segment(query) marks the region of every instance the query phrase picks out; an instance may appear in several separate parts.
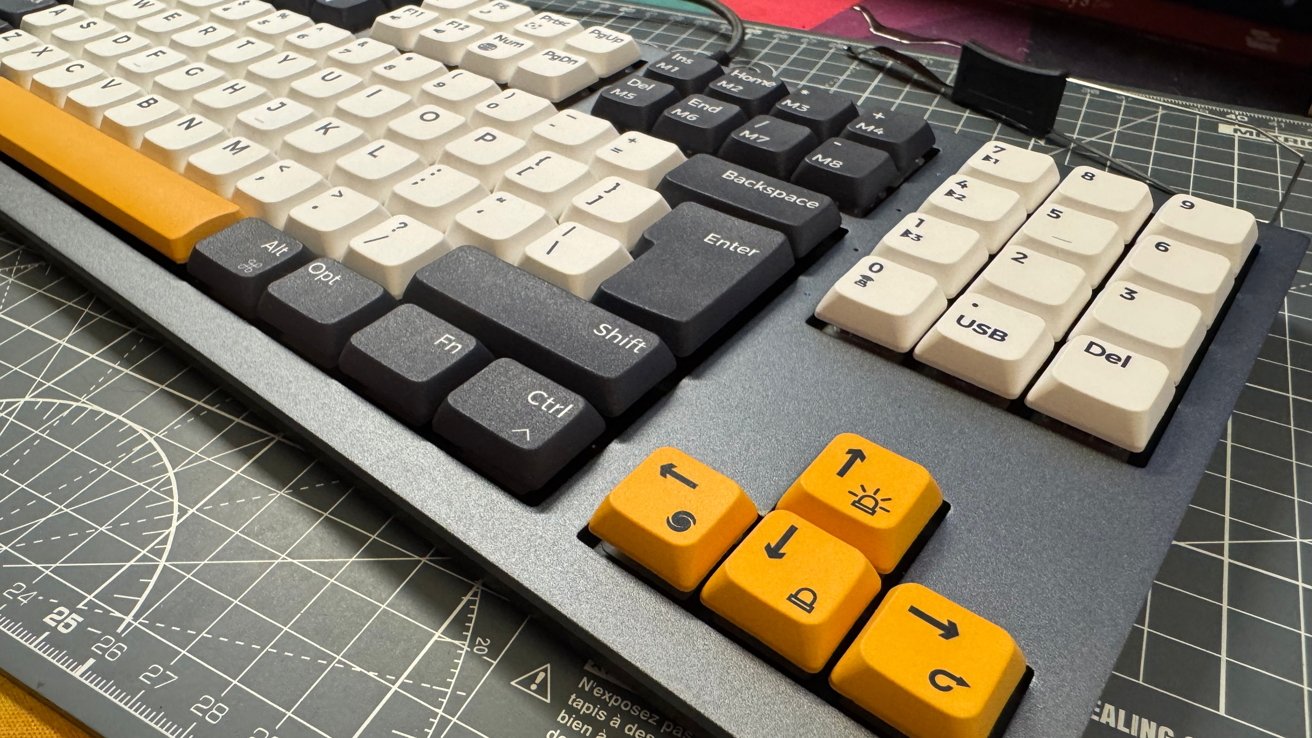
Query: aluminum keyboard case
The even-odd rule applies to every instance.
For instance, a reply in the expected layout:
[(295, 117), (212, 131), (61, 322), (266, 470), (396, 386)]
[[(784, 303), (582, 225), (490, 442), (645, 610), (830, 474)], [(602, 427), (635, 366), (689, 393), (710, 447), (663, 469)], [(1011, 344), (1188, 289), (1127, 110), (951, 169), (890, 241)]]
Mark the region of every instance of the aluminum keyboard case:
[(848, 234), (551, 497), (532, 507), (512, 497), (221, 306), (143, 252), (0, 157), (0, 217), (44, 248), (47, 254), (121, 309), (141, 320), (243, 397), (414, 516), (416, 520), (495, 576), (603, 659), (621, 668), (653, 695), (714, 734), (860, 736), (870, 731), (577, 538), (593, 510), (611, 487), (657, 446), (676, 445), (737, 480), (765, 513), (824, 444), (839, 432), (855, 432), (923, 464), (933, 473), (953, 508), (906, 574), (1008, 629), (1036, 674), (1005, 735), (1015, 738), (1079, 736), (1207, 463), (1307, 245), (1306, 237), (1265, 224), (1246, 278), (1148, 465), (1138, 468), (806, 324), (832, 283), (983, 143), (937, 127), (939, 154), (866, 218), (843, 217)]

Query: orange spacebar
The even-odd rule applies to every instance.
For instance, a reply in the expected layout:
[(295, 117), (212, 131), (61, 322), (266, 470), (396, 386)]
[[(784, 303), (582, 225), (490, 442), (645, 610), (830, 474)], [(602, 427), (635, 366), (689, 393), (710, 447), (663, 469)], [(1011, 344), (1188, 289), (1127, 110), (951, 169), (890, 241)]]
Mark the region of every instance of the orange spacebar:
[(237, 221), (242, 215), (237, 206), (10, 82), (0, 77), (0, 150), (55, 186), (174, 261), (186, 262), (196, 242)]

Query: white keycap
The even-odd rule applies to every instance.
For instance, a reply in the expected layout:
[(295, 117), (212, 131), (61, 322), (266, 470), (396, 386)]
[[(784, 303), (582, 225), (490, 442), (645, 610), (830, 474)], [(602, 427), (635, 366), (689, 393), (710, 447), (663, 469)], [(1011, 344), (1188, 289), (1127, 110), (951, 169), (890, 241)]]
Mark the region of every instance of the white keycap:
[(564, 222), (527, 246), (520, 268), (568, 291), (585, 300), (590, 300), (602, 282), (632, 262), (630, 254), (617, 240), (577, 223)]
[(1116, 224), (1108, 220), (1069, 208), (1048, 203), (1024, 224), (1009, 242), (1008, 247), (1026, 248), (1074, 264), (1084, 271), (1086, 280), (1090, 287), (1100, 284), (1110, 268), (1120, 257), (1124, 249)]
[(399, 299), (416, 271), (452, 249), (442, 233), (407, 215), (395, 215), (351, 240), (343, 259), (345, 265), (382, 286)]
[(402, 115), (412, 107), (411, 96), (383, 85), (372, 85), (338, 101), (336, 108), (336, 115), (346, 121), (363, 129), (370, 138), (382, 137), (390, 121)]
[(149, 130), (144, 135), (140, 149), (143, 154), (171, 169), (180, 173), (184, 171), (187, 161), (191, 155), (226, 137), (226, 132), (224, 127), (200, 115), (194, 114), (185, 114), (178, 118)]
[(946, 297), (955, 297), (988, 260), (988, 254), (975, 231), (923, 213), (910, 213), (881, 239), (873, 251), (874, 255), (916, 270), (935, 279)]
[(52, 41), (52, 32), (58, 28), (87, 18), (86, 12), (79, 8), (69, 5), (59, 4), (45, 9), (28, 13), (22, 16), (19, 29), (47, 42)]
[(120, 2), (104, 8), (104, 17), (108, 20), (126, 28), (135, 25), (135, 22), (162, 11), (168, 10), (168, 6), (155, 0), (124, 0)]
[[(592, 163), (596, 148), (616, 136), (616, 131), (610, 121), (573, 110), (562, 110), (550, 118), (535, 125), (528, 143), (533, 150), (550, 150), (586, 164)], [(653, 188), (655, 183), (635, 182)], [(625, 176), (615, 172), (607, 172), (616, 176)]]
[(685, 161), (685, 157), (675, 144), (639, 132), (629, 132), (620, 135), (596, 149), (593, 167), (599, 177), (613, 176), (623, 178), (642, 186), (654, 189), (667, 173)]
[(134, 33), (123, 32), (89, 42), (82, 50), (82, 58), (108, 71), (115, 69), (119, 59), (139, 52), (150, 47), (150, 41)]
[(1035, 251), (1008, 246), (1001, 251), (993, 261), (970, 286), (971, 291), (997, 300), (1037, 316), (1043, 320), (1049, 334), (1055, 341), (1060, 339), (1089, 301), (1091, 290), (1081, 269), (1069, 263)]
[(247, 23), (276, 10), (272, 5), (262, 0), (234, 0), (234, 1), (211, 9), (208, 18), (214, 22), (227, 25), (238, 31), (242, 30)]
[(394, 186), (421, 169), (424, 164), (416, 153), (396, 143), (384, 140), (370, 142), (338, 159), (330, 178), (332, 182), (341, 184), (380, 201), (386, 200)]
[(277, 51), (273, 45), (267, 42), (249, 37), (240, 37), (208, 50), (205, 58), (208, 63), (223, 70), (227, 74), (235, 78), (243, 77), (248, 67), (272, 55)]
[(421, 98), (424, 103), (430, 103), (451, 111), (468, 118), (477, 104), (499, 92), (498, 86), (491, 79), (463, 70), (455, 70), (441, 76), (421, 88)]
[(144, 19), (137, 23), (135, 30), (139, 34), (160, 45), (169, 45), (173, 35), (199, 24), (200, 20), (197, 16), (188, 12), (174, 9), (165, 11)]
[(252, 107), (270, 100), (272, 96), (262, 86), (240, 80), (234, 80), (216, 85), (198, 93), (193, 98), (191, 108), (208, 117), (226, 128), (232, 128), (238, 114)]
[(382, 136), (416, 152), (427, 163), (433, 163), (440, 155), (446, 144), (469, 130), (463, 117), (434, 105), (429, 104), (409, 111), (389, 121)]
[(192, 58), (200, 58), (211, 49), (226, 43), (237, 37), (237, 32), (225, 25), (207, 22), (177, 33), (170, 37), (169, 46), (178, 50)]
[(361, 76), (368, 74), (370, 69), (380, 63), (397, 57), (399, 53), (394, 46), (369, 38), (362, 38), (342, 45), (330, 51), (324, 60), (325, 64), (343, 69)]
[(511, 75), (510, 86), (533, 93), (553, 102), (558, 102), (588, 88), (598, 81), (598, 76), (581, 54), (548, 48), (521, 60)]
[(869, 256), (861, 259), (831, 287), (816, 308), (815, 316), (821, 320), (899, 353), (910, 351), (947, 307), (947, 300), (932, 277), (877, 256)]
[(183, 171), (184, 176), (220, 196), (230, 199), (237, 183), (246, 176), (273, 163), (274, 159), (268, 149), (253, 141), (239, 137), (233, 137), (198, 151), (189, 157)]
[(1014, 191), (1019, 194), (1027, 212), (1033, 213), (1058, 184), (1060, 177), (1055, 161), (1049, 155), (1018, 147), (1009, 143), (993, 140), (984, 145), (960, 168), (959, 172)]
[(421, 7), (437, 12), (443, 17), (449, 18), (454, 17), (463, 17), (470, 11), (484, 4), (482, 0), (424, 0)]
[(0, 33), (0, 59), (8, 55), (39, 44), (41, 40), (32, 35), (20, 30), (10, 30)]
[(1145, 228), (1144, 233), (1158, 235), (1213, 252), (1225, 257), (1230, 263), (1231, 277), (1242, 267), (1258, 237), (1258, 226), (1253, 215), (1245, 211), (1221, 205), (1189, 195), (1174, 195), (1160, 209)]
[(998, 251), (1025, 221), (1026, 213), (1018, 195), (1014, 192), (966, 175), (954, 175), (925, 200), (919, 211), (976, 231), (980, 236), (982, 245), (992, 254)]
[(71, 61), (65, 64), (44, 70), (33, 76), (30, 88), (31, 92), (57, 106), (62, 108), (66, 98), (70, 92), (106, 76), (100, 68), (82, 61)]
[(1200, 309), (1205, 327), (1210, 326), (1232, 288), (1231, 262), (1223, 256), (1160, 235), (1145, 235), (1139, 237), (1135, 245), (1115, 273), (1112, 279), (1131, 282), (1192, 304)]
[(183, 65), (156, 77), (152, 89), (157, 93), (167, 97), (185, 108), (190, 106), (196, 94), (226, 80), (224, 73), (220, 70), (209, 65), (201, 63)]
[(226, 4), (227, 0), (176, 0), (176, 5), (180, 8), (192, 13), (203, 19), (208, 19), (211, 11)]
[(153, 95), (146, 95), (119, 104), (104, 110), (99, 126), (100, 130), (113, 138), (134, 148), (139, 148), (143, 136), (145, 132), (177, 116), (181, 111), (176, 104), (164, 98)]
[(69, 92), (63, 104), (63, 109), (76, 118), (96, 127), (100, 126), (105, 111), (124, 102), (140, 96), (142, 91), (137, 85), (118, 77), (108, 77)]
[(917, 360), (1007, 399), (1017, 399), (1052, 351), (1054, 343), (1041, 318), (978, 294), (968, 291), (961, 296), (929, 330), (913, 352)]
[(627, 249), (631, 250), (645, 230), (670, 211), (669, 205), (656, 191), (617, 177), (608, 177), (587, 188), (573, 198), (563, 215), (561, 220), (577, 222), (617, 239)]
[(440, 63), (416, 53), (406, 53), (375, 65), (370, 71), (369, 81), (375, 84), (381, 84), (403, 92), (412, 97), (416, 96), (422, 86), (447, 72), (446, 67)]
[(559, 218), (575, 195), (594, 182), (595, 178), (586, 165), (553, 152), (543, 151), (534, 154), (508, 168), (499, 185), (498, 190), (509, 192), (541, 206), (554, 218)]
[(188, 63), (188, 58), (180, 52), (164, 46), (157, 46), (119, 59), (115, 70), (117, 75), (130, 79), (144, 89), (152, 88), (154, 78), (172, 69)]
[(1147, 185), (1137, 180), (1084, 166), (1080, 166), (1071, 171), (1061, 182), (1048, 200), (1048, 205), (1063, 206), (1068, 209), (1077, 210), (1109, 220), (1117, 225), (1122, 245), (1128, 243), (1146, 220), (1152, 208), (1151, 194)]
[(287, 51), (293, 51), (316, 60), (322, 63), (329, 52), (350, 41), (354, 37), (348, 31), (325, 23), (319, 23), (289, 34), (285, 39), (282, 48)]
[(1206, 334), (1201, 312), (1197, 306), (1157, 292), (1131, 282), (1113, 281), (1107, 284), (1071, 331), (1072, 335), (1087, 334), (1150, 356), (1163, 363), (1169, 369), (1172, 384), (1178, 384)]
[(449, 66), (459, 66), (469, 43), (475, 39), (488, 35), (488, 29), (479, 24), (460, 19), (451, 18), (445, 21), (422, 29), (416, 37), (414, 51)]
[(489, 128), (479, 128), (457, 137), (446, 144), (438, 161), (454, 167), (475, 177), (490, 190), (496, 187), (506, 168), (523, 156), (525, 145), (523, 140), (509, 134)]
[(534, 53), (535, 46), (532, 42), (503, 32), (498, 32), (469, 42), (462, 56), (460, 66), (473, 73), (482, 75), (499, 83), (504, 83), (509, 80), (519, 61)]
[[(72, 55), (79, 56), (86, 45), (94, 41), (119, 33), (118, 27), (100, 18), (88, 17), (79, 22), (60, 27), (53, 31), (51, 37), (51, 43), (67, 51)], [(3, 38), (9, 34), (0, 34), (0, 56), (5, 55)]]
[(338, 101), (355, 92), (363, 87), (363, 80), (353, 73), (332, 67), (328, 67), (305, 76), (292, 82), (288, 90), (288, 96), (313, 108), (322, 115), (331, 115)]
[(279, 10), (247, 22), (244, 33), (250, 36), (269, 43), (277, 48), (281, 48), (287, 36), (292, 33), (312, 25), (312, 20), (306, 15), (286, 10)]
[(424, 169), (394, 187), (386, 203), (387, 208), (391, 213), (408, 215), (442, 230), (447, 230), (457, 214), (488, 196), (490, 192), (476, 179), (449, 166), (435, 165)]
[(517, 90), (512, 88), (499, 93), (487, 99), (475, 106), (467, 121), (471, 128), (488, 127), (503, 131), (522, 139), (526, 139), (530, 136), (535, 125), (555, 115), (556, 109), (546, 99), (522, 90)]
[(409, 50), (414, 49), (419, 33), (422, 29), (440, 22), (443, 17), (434, 11), (425, 9), (415, 5), (406, 5), (376, 17), (370, 32), (370, 37), (391, 45), (399, 49)]
[(558, 38), (571, 36), (579, 32), (582, 28), (578, 21), (557, 14), (545, 13), (540, 13), (515, 25), (512, 30), (513, 34), (538, 43), (551, 42)]
[(70, 56), (65, 52), (50, 44), (40, 44), (10, 54), (0, 59), (0, 75), (24, 89), (29, 89), (33, 76), (44, 70), (62, 66), (70, 61)]
[(266, 88), (273, 94), (284, 96), (289, 92), (292, 82), (305, 76), (318, 68), (319, 64), (312, 58), (294, 52), (280, 51), (252, 65), (247, 69), (245, 77)]
[(320, 174), (297, 162), (285, 159), (250, 174), (237, 183), (231, 200), (250, 217), (260, 218), (276, 228), (283, 229), (291, 209), (328, 190), (329, 185)]
[(1166, 367), (1150, 357), (1101, 339), (1077, 334), (1070, 339), (1039, 378), (1026, 398), (1026, 404), (1039, 412), (1133, 452), (1142, 451), (1150, 441), (1173, 396), (1173, 387)]
[(334, 187), (293, 208), (289, 214), (284, 229), (290, 235), (298, 239), (317, 254), (339, 260), (343, 258), (351, 240), (356, 236), (386, 220), (390, 216), (376, 200), (344, 187)]
[(82, 10), (89, 16), (99, 18), (103, 18), (106, 8), (117, 3), (121, 0), (74, 0), (72, 5)]
[(466, 14), (467, 18), (486, 27), (490, 32), (505, 31), (535, 14), (529, 6), (503, 0), (495, 0), (471, 9)]
[(250, 108), (239, 113), (233, 126), (234, 134), (255, 140), (272, 151), (280, 151), (283, 140), (289, 133), (315, 119), (317, 115), (311, 108), (288, 98), (280, 97)]
[(337, 118), (328, 117), (314, 121), (287, 134), (279, 150), (282, 157), (294, 159), (327, 177), (339, 158), (366, 141), (362, 130)]
[(475, 203), (456, 215), (447, 233), (447, 241), (454, 246), (472, 245), (484, 250), (513, 265), (520, 265), (526, 246), (558, 225), (541, 207), (508, 193), (497, 192)]
[(627, 34), (604, 27), (597, 26), (588, 29), (569, 38), (564, 47), (566, 51), (581, 53), (587, 58), (595, 73), (601, 78), (610, 77), (640, 60), (640, 50), (634, 39)]

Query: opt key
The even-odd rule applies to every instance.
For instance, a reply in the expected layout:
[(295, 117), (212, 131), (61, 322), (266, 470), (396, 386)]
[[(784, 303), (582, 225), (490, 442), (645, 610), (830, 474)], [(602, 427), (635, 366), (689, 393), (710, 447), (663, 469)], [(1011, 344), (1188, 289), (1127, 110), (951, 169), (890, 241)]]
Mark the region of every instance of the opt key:
[(820, 672), (849, 630), (880, 589), (880, 577), (859, 551), (791, 512), (779, 510), (769, 513), (710, 577), (700, 596), (706, 606), (808, 673)]
[(910, 738), (987, 738), (1026, 672), (1025, 657), (1007, 631), (921, 585), (905, 584), (892, 588), (867, 625), (833, 669), (829, 680), (833, 688)]
[(607, 495), (588, 523), (589, 529), (604, 541), (682, 592), (691, 592), (758, 517), (755, 506), (735, 481), (678, 449), (666, 447), (655, 450)]
[(858, 435), (846, 433), (835, 437), (793, 483), (777, 504), (778, 509), (792, 511), (851, 545), (865, 555), (880, 574), (886, 574), (894, 569), (942, 504), (943, 498), (939, 487), (925, 468)]

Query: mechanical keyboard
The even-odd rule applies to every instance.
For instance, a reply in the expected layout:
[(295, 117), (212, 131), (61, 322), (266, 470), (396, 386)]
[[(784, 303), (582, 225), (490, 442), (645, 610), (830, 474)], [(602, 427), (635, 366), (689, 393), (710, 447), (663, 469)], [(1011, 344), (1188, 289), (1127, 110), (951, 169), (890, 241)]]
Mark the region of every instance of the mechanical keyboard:
[(1141, 182), (996, 141), (972, 140), (885, 106), (788, 80), (789, 73), (642, 45), (623, 32), (501, 0), (435, 0), (389, 8), (367, 1), (76, 0), (70, 5), (28, 0), (0, 12), (16, 29), (0, 32), (0, 215), (92, 285), (512, 587), (580, 643), (629, 673), (658, 698), (715, 735), (801, 733), (972, 737), (1074, 735), (1082, 726), (1305, 248), (1307, 239), (1193, 195), (1159, 196)]

